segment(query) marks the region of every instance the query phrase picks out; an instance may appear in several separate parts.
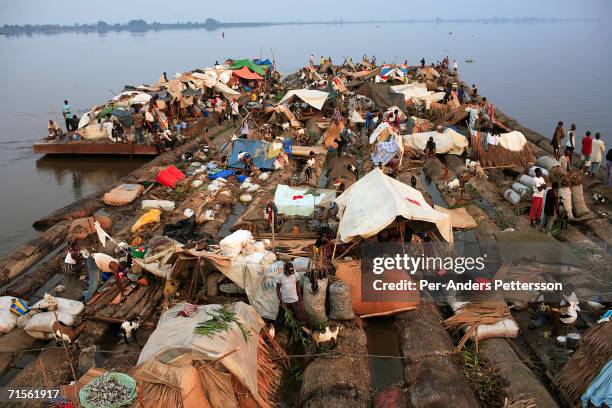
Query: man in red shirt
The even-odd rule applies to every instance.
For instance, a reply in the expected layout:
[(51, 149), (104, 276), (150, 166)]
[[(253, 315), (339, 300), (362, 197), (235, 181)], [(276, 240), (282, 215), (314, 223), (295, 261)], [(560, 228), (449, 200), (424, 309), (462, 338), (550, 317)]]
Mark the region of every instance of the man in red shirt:
[(585, 166), (590, 160), (591, 155), (592, 151), (592, 142), (593, 140), (591, 136), (591, 132), (587, 131), (585, 136), (582, 140), (582, 146), (581, 153), (582, 155), (579, 168), (581, 170), (583, 170)]

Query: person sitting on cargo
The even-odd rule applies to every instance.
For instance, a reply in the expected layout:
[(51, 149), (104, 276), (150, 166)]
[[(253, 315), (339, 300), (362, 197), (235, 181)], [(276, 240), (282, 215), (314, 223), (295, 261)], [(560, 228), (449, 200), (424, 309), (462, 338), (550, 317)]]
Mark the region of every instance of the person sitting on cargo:
[(70, 122), (70, 130), (72, 131), (76, 131), (78, 128), (79, 119), (76, 114), (73, 114), (71, 119)]
[(87, 258), (88, 282), (88, 289), (83, 294), (83, 298), (86, 302), (94, 295), (100, 283), (103, 273), (113, 273), (118, 281), (119, 277), (118, 274), (127, 271), (128, 267), (127, 263), (123, 261), (120, 262), (114, 258), (104, 253), (93, 253)]
[(52, 120), (49, 120), (48, 127), (48, 134), (47, 141), (62, 139), (64, 134), (62, 129), (61, 128), (57, 123)]
[(253, 159), (250, 153), (241, 151), (242, 152), (239, 152), (237, 157), (239, 161), (243, 164), (244, 168), (244, 169), (243, 173), (246, 175), (250, 175), (251, 171), (252, 171), (254, 166)]
[(429, 139), (426, 144), (426, 146), (424, 150), (425, 155), (427, 158), (431, 157), (435, 157), (436, 153), (436, 144), (434, 141), (433, 137), (429, 137)]
[(285, 310), (290, 311), (295, 319), (299, 321), (302, 325), (306, 324), (307, 320), (302, 299), (302, 295), (300, 287), (300, 277), (295, 271), (292, 263), (285, 261), (283, 272), (278, 275), (276, 279), (276, 293), (280, 303), (279, 310), (274, 325), (275, 330), (279, 331), (283, 328), (285, 320)]

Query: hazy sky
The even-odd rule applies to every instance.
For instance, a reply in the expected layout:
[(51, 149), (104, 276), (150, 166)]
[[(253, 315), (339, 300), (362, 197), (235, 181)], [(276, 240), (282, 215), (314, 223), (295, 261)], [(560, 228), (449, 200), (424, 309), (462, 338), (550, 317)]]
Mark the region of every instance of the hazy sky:
[(72, 0), (0, 0), (0, 24), (53, 23), (61, 24), (90, 23), (102, 20), (109, 22), (125, 22), (131, 19), (142, 18), (150, 22), (202, 21), (210, 17), (226, 22), (237, 21), (267, 21), (324, 20), (342, 19), (349, 20), (384, 19), (424, 19), (438, 17), (442, 18), (515, 17), (535, 16), (540, 17), (600, 18), (609, 19), (612, 15), (612, 0), (473, 0), (466, 2), (455, 0), (399, 0), (395, 2), (384, 2), (385, 6), (381, 7), (378, 1), (346, 0), (232, 0), (228, 1), (206, 0), (103, 0), (94, 1)]

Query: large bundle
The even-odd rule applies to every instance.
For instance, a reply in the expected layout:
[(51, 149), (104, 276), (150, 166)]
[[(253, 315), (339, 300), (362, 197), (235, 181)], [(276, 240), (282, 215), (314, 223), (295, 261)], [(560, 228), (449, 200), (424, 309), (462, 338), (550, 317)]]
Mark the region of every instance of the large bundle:
[(112, 220), (107, 216), (90, 216), (92, 217), (79, 218), (72, 221), (69, 228), (67, 240), (72, 241), (85, 239), (89, 236), (96, 233), (95, 224), (97, 221), (103, 230), (109, 231), (112, 226)]
[(536, 161), (535, 157), (524, 136), (520, 132), (514, 131), (509, 133), (501, 135), (495, 139), (496, 144), (488, 143), (483, 143), (483, 137), (489, 139), (486, 133), (478, 132), (473, 133), (471, 139), (471, 144), (474, 157), (477, 160), (484, 166), (494, 166), (498, 167), (505, 166), (525, 166)]
[(578, 348), (571, 358), (562, 369), (554, 384), (559, 391), (561, 396), (568, 406), (575, 408), (582, 406), (580, 399), (594, 379), (599, 375), (605, 365), (612, 360), (612, 322), (605, 322), (591, 328), (584, 336)]
[[(239, 401), (238, 406), (257, 406), (266, 408), (274, 406), (273, 396), (277, 386), (279, 377), (270, 356), (268, 347), (260, 335), (264, 323), (253, 307), (241, 302), (231, 304), (198, 306), (197, 312), (190, 317), (176, 316), (186, 307), (185, 303), (177, 304), (162, 315), (155, 330), (150, 336), (139, 357), (138, 365), (150, 362), (157, 362), (178, 367), (186, 366), (199, 362), (217, 362), (223, 366), (223, 370), (230, 373), (234, 381), (240, 384), (240, 392), (235, 392), (236, 397), (248, 395), (250, 403)], [(233, 316), (227, 324), (215, 323), (214, 316), (218, 316), (222, 308)], [(165, 404), (161, 406), (194, 406)], [(209, 390), (208, 394), (214, 394), (216, 390)], [(220, 405), (209, 405), (216, 408)]]
[(119, 186), (114, 188), (108, 192), (104, 194), (103, 198), (103, 202), (108, 205), (115, 206), (122, 206), (128, 204), (132, 202), (144, 191), (144, 187), (140, 184), (122, 184)]
[[(344, 282), (350, 287), (352, 300), (352, 307), (355, 314), (360, 315), (386, 315), (396, 313), (405, 310), (409, 310), (415, 307), (419, 304), (419, 293), (415, 291), (414, 295), (406, 295), (406, 301), (392, 301), (370, 302), (362, 301), (361, 265), (360, 261), (340, 261), (336, 267), (336, 276)], [(406, 274), (402, 271), (385, 271), (385, 275), (388, 281), (398, 281), (401, 279), (406, 278)], [(399, 275), (394, 276), (395, 272)]]
[(582, 184), (571, 187), (571, 194), (572, 208), (574, 216), (578, 218), (586, 215), (590, 213), (590, 211), (586, 204), (584, 197), (584, 193)]
[(338, 337), (338, 345), (333, 349), (340, 355), (332, 357), (317, 357), (304, 371), (298, 406), (306, 408), (345, 408), (349, 407), (364, 408), (369, 407), (370, 393), (370, 369), (367, 354), (367, 343), (365, 332), (358, 328), (352, 328), (340, 326)]

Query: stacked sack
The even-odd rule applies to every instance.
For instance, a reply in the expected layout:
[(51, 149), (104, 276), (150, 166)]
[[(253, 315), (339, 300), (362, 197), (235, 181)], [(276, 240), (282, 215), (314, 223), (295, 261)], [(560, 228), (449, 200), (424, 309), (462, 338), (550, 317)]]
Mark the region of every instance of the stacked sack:
[(57, 320), (68, 326), (75, 326), (77, 317), (84, 311), (84, 303), (77, 301), (58, 297), (54, 297), (46, 293), (44, 298), (33, 305), (30, 312), (26, 316), (24, 328), (25, 332), (34, 338), (41, 340), (47, 340), (53, 338), (53, 334), (52, 329), (53, 323)]
[(29, 309), (24, 301), (11, 296), (2, 296), (0, 299), (0, 333), (8, 333), (16, 326), (19, 316), (27, 312)]

